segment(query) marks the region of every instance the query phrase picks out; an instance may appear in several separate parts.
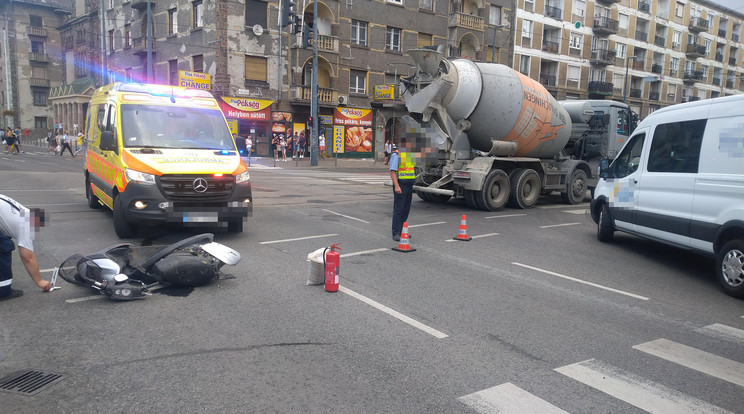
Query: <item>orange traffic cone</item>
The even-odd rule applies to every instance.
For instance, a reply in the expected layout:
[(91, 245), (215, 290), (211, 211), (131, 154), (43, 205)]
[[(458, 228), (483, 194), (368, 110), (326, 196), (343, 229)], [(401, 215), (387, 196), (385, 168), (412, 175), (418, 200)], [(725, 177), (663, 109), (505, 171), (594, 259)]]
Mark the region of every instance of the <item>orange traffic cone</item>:
[(458, 233), (458, 235), (452, 239), (462, 241), (468, 241), (472, 240), (472, 237), (469, 237), (467, 233), (466, 215), (462, 215), (461, 221)]
[(410, 246), (409, 239), (409, 233), (408, 226), (407, 222), (404, 222), (401, 235), (400, 234), (400, 239), (398, 247), (394, 247), (393, 250), (395, 250), (406, 253), (411, 252), (417, 250)]

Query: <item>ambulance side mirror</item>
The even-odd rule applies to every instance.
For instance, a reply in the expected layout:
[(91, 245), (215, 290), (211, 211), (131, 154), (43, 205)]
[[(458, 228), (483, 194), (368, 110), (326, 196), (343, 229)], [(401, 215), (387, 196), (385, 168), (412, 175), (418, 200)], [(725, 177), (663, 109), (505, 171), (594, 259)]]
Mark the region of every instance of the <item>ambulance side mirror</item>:
[(100, 144), (99, 146), (101, 150), (112, 151), (116, 152), (118, 148), (114, 134), (112, 131), (102, 131)]

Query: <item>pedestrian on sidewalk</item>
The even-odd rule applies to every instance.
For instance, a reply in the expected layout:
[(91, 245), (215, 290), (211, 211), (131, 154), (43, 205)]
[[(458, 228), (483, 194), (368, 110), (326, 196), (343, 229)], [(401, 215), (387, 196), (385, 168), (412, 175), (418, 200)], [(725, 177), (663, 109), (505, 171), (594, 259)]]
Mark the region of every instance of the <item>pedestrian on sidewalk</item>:
[(70, 145), (70, 139), (68, 134), (66, 130), (63, 135), (62, 138), (60, 154), (60, 157), (62, 157), (65, 149), (68, 149), (73, 158), (75, 157), (75, 154), (74, 154)]
[(300, 132), (299, 141), (299, 154), (300, 158), (304, 158), (305, 153), (306, 141), (306, 135), (304, 130)]
[(37, 259), (34, 252), (33, 242), (35, 231), (44, 226), (45, 220), (44, 210), (38, 209), (28, 209), (8, 196), (0, 195), (0, 301), (11, 299), (23, 295), (23, 290), (12, 289), (12, 258), (11, 253), (15, 248), (14, 238), (18, 246), (19, 254), (27, 272), (36, 285), (44, 291), (49, 291), (52, 287), (50, 282), (42, 279)]
[(271, 141), (272, 147), (274, 151), (274, 155), (275, 161), (278, 161), (279, 154), (281, 149), (280, 150), (279, 138), (278, 134), (273, 134), (272, 143)]
[(299, 136), (298, 132), (294, 132), (294, 134), (292, 140), (293, 149), (292, 150), (292, 158), (294, 159), (299, 157)]
[(384, 145), (384, 164), (388, 166), (390, 156), (392, 152), (392, 144), (390, 139), (387, 139)]
[(319, 134), (319, 150), (320, 148), (319, 154), (321, 159), (325, 158), (326, 145), (324, 133)]
[(284, 134), (280, 134), (280, 147), (281, 149), (282, 159), (285, 163), (287, 160), (286, 153), (287, 143)]

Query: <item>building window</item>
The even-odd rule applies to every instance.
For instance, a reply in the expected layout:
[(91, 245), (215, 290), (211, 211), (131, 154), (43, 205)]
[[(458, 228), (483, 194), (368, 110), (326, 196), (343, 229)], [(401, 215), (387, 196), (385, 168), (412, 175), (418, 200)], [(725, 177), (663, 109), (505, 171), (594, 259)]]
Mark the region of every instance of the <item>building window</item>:
[(530, 68), (530, 56), (525, 55), (521, 55), (523, 56), (520, 56), (519, 71), (521, 73), (524, 75), (529, 76)]
[(584, 17), (585, 15), (586, 3), (584, 0), (575, 0), (573, 4), (573, 14), (577, 16), (578, 17)]
[(618, 28), (627, 30), (629, 26), (629, 15), (627, 14), (620, 13), (619, 15), (619, 19)]
[(268, 2), (260, 0), (246, 0), (246, 10), (245, 14), (246, 24), (247, 27), (252, 27), (257, 24), (265, 28), (267, 27), (267, 8)]
[(590, 81), (605, 82), (606, 78), (606, 72), (604, 69), (600, 69), (590, 68)]
[(490, 5), (489, 16), (489, 24), (494, 25), (500, 25), (501, 23), (501, 7), (493, 5)]
[(353, 44), (365, 46), (367, 45), (367, 22), (360, 21), (356, 20), (352, 20), (351, 29), (351, 41)]
[(525, 0), (524, 3), (524, 7), (525, 11), (532, 12), (534, 11), (534, 0)]
[(704, 38), (703, 42), (704, 42), (705, 49), (705, 53), (706, 57), (710, 55), (712, 40), (710, 39)]
[(685, 4), (681, 2), (676, 2), (675, 9), (675, 16), (680, 18), (684, 16), (684, 12)]
[(114, 30), (109, 30), (108, 33), (108, 50), (113, 52), (114, 50)]
[(31, 52), (33, 53), (40, 54), (44, 54), (44, 43), (42, 42), (35, 41), (31, 41)]
[(672, 71), (676, 74), (679, 68), (679, 58), (675, 57), (671, 57), (670, 60), (670, 76), (672, 72)]
[(429, 11), (433, 11), (433, 0), (419, 0), (419, 9)]
[(577, 82), (577, 84), (580, 80), (580, 67), (578, 66), (568, 65), (567, 70), (567, 80), (570, 82)]
[(194, 72), (203, 73), (204, 70), (203, 55), (199, 54), (201, 55), (193, 55), (192, 58), (192, 65), (193, 65), (192, 69)]
[(533, 22), (528, 20), (523, 20), (522, 23), (522, 37), (525, 38), (531, 38), (532, 36), (532, 30)]
[(433, 44), (433, 37), (431, 34), (419, 33), (418, 32), (417, 47), (420, 48), (434, 45)]
[(357, 94), (366, 94), (366, 72), (354, 70), (350, 70), (350, 77), (349, 92)]
[(386, 49), (390, 51), (401, 51), (401, 29), (393, 27), (388, 27), (386, 35)]
[(681, 42), (681, 35), (682, 35), (681, 31), (674, 30), (673, 32), (672, 41), (672, 46), (675, 47), (679, 47)]
[(45, 117), (34, 117), (34, 125), (35, 129), (39, 129), (44, 130), (48, 129), (47, 118)]
[(114, 8), (116, 4), (116, 0), (108, 0), (108, 9), (112, 9)]
[(177, 18), (176, 9), (171, 9), (169, 10), (168, 11), (168, 35), (172, 35), (177, 33)]
[(199, 28), (203, 26), (204, 6), (202, 0), (197, 0), (192, 3), (193, 27), (195, 28)]
[(267, 82), (267, 58), (263, 57), (251, 56), (245, 56), (245, 80)]
[(619, 58), (624, 59), (626, 55), (626, 53), (627, 45), (622, 43), (617, 43), (616, 46), (616, 57)]
[(131, 37), (131, 25), (127, 23), (124, 27), (124, 48), (128, 48), (131, 47), (132, 38)]
[(169, 60), (168, 63), (169, 73), (169, 77), (170, 85), (178, 86), (178, 61), (179, 60), (175, 59), (173, 60)]
[(31, 15), (29, 16), (30, 20), (30, 26), (35, 27), (43, 27), (42, 17), (40, 16), (35, 15)]
[(387, 2), (395, 4), (402, 4), (402, 0), (387, 0)]
[(584, 34), (571, 32), (570, 37), (570, 42), (569, 44), (571, 49), (579, 49), (579, 51), (582, 47), (583, 41), (583, 35)]
[(47, 91), (45, 90), (34, 90), (32, 91), (33, 95), (33, 102), (34, 106), (46, 106), (47, 104)]

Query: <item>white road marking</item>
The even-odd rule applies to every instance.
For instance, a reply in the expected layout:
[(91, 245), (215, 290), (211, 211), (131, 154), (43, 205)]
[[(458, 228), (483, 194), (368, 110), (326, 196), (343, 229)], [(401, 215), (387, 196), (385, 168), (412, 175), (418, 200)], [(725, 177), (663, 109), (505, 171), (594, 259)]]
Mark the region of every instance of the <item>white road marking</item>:
[[(499, 235), (499, 233), (487, 233), (489, 234), (484, 234), (472, 236), (468, 235), (473, 239), (495, 236), (495, 235)], [(452, 239), (446, 239), (445, 242), (453, 242), (458, 240)]]
[(562, 224), (551, 225), (539, 226), (539, 227), (543, 229), (567, 226), (578, 225), (582, 223), (564, 223)]
[(694, 330), (699, 333), (700, 333), (742, 345), (744, 345), (744, 330), (717, 323)]
[(340, 257), (342, 258), (360, 255), (373, 253), (385, 251), (390, 251), (390, 249), (388, 248), (379, 248), (377, 249), (368, 250), (350, 253), (341, 254)]
[(101, 299), (106, 297), (106, 296), (102, 294), (98, 294), (100, 295), (89, 296), (73, 299), (68, 299), (64, 301), (67, 303), (74, 303), (92, 300)]
[(311, 239), (327, 237), (338, 236), (338, 234), (324, 234), (322, 235), (310, 236), (304, 237), (287, 239), (261, 242), (258, 244), (270, 244), (286, 242), (297, 241)]
[(321, 209), (323, 210), (330, 213), (343, 217), (354, 220), (362, 222), (367, 224), (371, 224), (368, 221), (357, 218), (339, 213), (326, 209)]
[(565, 213), (578, 215), (582, 215), (587, 213), (587, 209), (582, 209), (584, 210), (566, 210), (562, 212)]
[(629, 292), (608, 287), (594, 283), (575, 278), (558, 273), (523, 264), (515, 262), (512, 262), (512, 264), (547, 274), (555, 276), (579, 283), (585, 284), (591, 286), (601, 289), (631, 297), (642, 300), (649, 300), (649, 298)]
[(506, 214), (502, 215), (490, 216), (484, 217), (485, 219), (502, 218), (513, 217), (526, 216), (526, 214)]
[(691, 347), (662, 338), (632, 347), (633, 348), (692, 369), (709, 375), (735, 384), (744, 387), (744, 364), (725, 358)]
[(660, 384), (638, 376), (608, 364), (597, 361), (593, 359), (562, 367), (556, 368), (555, 371), (594, 388), (648, 412), (657, 413), (696, 414), (729, 413), (728, 411), (677, 391)]
[(339, 291), (351, 296), (393, 317), (402, 321), (435, 337), (441, 339), (448, 337), (448, 335), (417, 321), (394, 310), (343, 286), (339, 286)]
[(409, 223), (408, 228), (412, 228), (428, 226), (433, 225), (446, 224), (446, 222), (442, 221), (438, 222), (426, 223), (411, 225)]
[(528, 392), (518, 387), (511, 383), (506, 383), (467, 395), (458, 398), (459, 401), (467, 405), (474, 410), (482, 414), (519, 414), (530, 413), (553, 414), (567, 414), (567, 412)]

